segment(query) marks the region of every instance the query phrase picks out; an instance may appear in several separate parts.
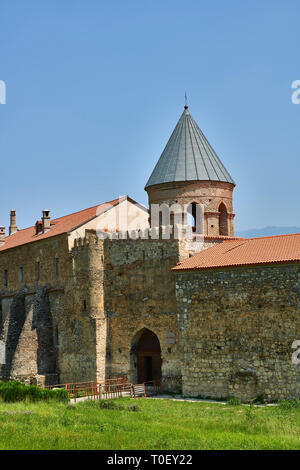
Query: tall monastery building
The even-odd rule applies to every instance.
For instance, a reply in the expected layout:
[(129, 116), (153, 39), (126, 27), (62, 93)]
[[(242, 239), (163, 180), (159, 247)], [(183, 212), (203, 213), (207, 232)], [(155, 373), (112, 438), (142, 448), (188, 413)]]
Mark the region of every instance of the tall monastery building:
[(236, 396), (246, 401), (262, 395), (267, 401), (283, 398), (300, 398), (300, 367), (296, 342), (300, 337), (300, 234), (248, 239), (234, 237), (234, 215), (232, 199), (235, 182), (219, 158), (185, 106), (184, 110), (145, 187), (149, 201), (149, 210), (127, 196), (52, 220), (50, 210), (43, 210), (41, 216), (30, 228), (18, 229), (16, 211), (11, 211), (9, 228), (0, 227), (0, 341), (1, 350), (0, 379), (14, 378), (25, 382), (47, 385), (124, 376), (131, 383), (151, 382), (161, 384), (162, 390), (181, 393), (187, 396), (225, 397)]

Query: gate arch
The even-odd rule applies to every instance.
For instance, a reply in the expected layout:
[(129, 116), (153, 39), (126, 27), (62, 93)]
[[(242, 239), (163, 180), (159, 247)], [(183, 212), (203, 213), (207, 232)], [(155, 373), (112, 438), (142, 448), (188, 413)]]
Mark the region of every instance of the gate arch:
[(140, 383), (149, 382), (160, 383), (161, 379), (161, 366), (162, 362), (161, 355), (161, 349), (159, 340), (156, 334), (148, 329), (144, 328), (135, 335), (134, 343), (131, 351), (133, 356), (132, 364), (134, 369), (132, 372), (132, 377), (135, 382)]

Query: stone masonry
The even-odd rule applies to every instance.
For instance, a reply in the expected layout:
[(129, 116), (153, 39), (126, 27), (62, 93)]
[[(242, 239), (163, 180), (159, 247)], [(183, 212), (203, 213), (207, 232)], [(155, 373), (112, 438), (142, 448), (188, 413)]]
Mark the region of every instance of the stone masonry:
[(300, 367), (292, 362), (292, 344), (300, 330), (300, 263), (286, 265), (245, 267), (207, 270), (200, 272), (189, 272), (177, 274), (177, 299), (180, 318), (181, 356), (184, 394), (194, 396), (198, 395), (216, 397), (236, 396), (244, 400), (249, 400), (261, 395), (268, 400), (300, 397)]

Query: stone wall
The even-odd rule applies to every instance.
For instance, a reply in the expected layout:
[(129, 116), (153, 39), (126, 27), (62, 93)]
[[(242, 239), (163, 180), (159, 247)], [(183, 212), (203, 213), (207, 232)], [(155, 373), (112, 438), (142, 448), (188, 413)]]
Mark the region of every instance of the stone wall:
[(44, 384), (57, 383), (58, 379), (57, 356), (57, 348), (55, 334), (57, 322), (57, 318), (53, 318), (50, 306), (48, 288), (38, 288), (35, 294), (28, 294), (23, 290), (19, 290), (13, 297), (2, 300), (2, 319), (0, 327), (0, 339), (6, 344), (5, 355), (5, 363), (1, 366), (1, 377), (8, 378), (19, 379), (28, 383), (42, 383)]
[(275, 400), (283, 398), (300, 398), (300, 367), (292, 363), (291, 356), (294, 351), (291, 347), (293, 341), (300, 338), (300, 264), (279, 264), (271, 266), (248, 267), (183, 272), (177, 274), (177, 297), (180, 320), (180, 327), (183, 381), (183, 394), (193, 396), (198, 395), (216, 397), (236, 396), (244, 400), (248, 400), (260, 395), (269, 400)]
[[(58, 383), (60, 370), (59, 357), (58, 330), (62, 341), (69, 333), (60, 327), (64, 324), (64, 286), (68, 284), (72, 278), (72, 262), (67, 247), (67, 237), (64, 235), (3, 251), (0, 255), (0, 298), (1, 308), (0, 339), (6, 343), (6, 363), (1, 368), (1, 377), (20, 379), (29, 383)], [(23, 276), (23, 283), (20, 277), (20, 268), (22, 268)], [(5, 283), (5, 269), (7, 273), (7, 287)]]
[[(71, 264), (71, 259), (69, 254), (67, 236), (67, 234), (56, 236), (3, 251), (0, 254), (0, 295), (7, 295), (15, 292), (22, 288), (26, 291), (34, 291), (38, 285), (48, 285), (52, 287), (63, 287), (69, 280), (72, 275)], [(8, 273), (8, 286), (5, 288), (4, 277), (4, 272), (6, 269)], [(20, 283), (20, 268), (23, 267), (23, 284)], [(39, 262), (39, 269), (36, 268)], [(38, 270), (39, 272), (39, 280), (38, 277)]]
[[(106, 240), (104, 256), (105, 272), (104, 305), (108, 323), (107, 360), (107, 375), (112, 376), (124, 376), (135, 382), (137, 377), (136, 348), (137, 342), (143, 330), (148, 329), (157, 335), (160, 343), (162, 358), (162, 388), (177, 391), (181, 389), (181, 362), (179, 350), (178, 323), (175, 289), (175, 277), (170, 269), (178, 262), (180, 254), (178, 240), (140, 240)], [(169, 333), (173, 333), (172, 338), (171, 343)]]
[(96, 236), (91, 235), (84, 239), (75, 241), (75, 245), (72, 251), (73, 261), (73, 271), (74, 275), (73, 284), (70, 285), (70, 291), (66, 292), (66, 312), (68, 317), (73, 318), (73, 323), (71, 326), (73, 341), (69, 356), (64, 365), (64, 372), (63, 377), (65, 381), (71, 380), (78, 381), (101, 379), (105, 378), (106, 373), (105, 368), (106, 344), (106, 319), (104, 314), (103, 297), (103, 284), (104, 274), (103, 251), (103, 240), (98, 240)]
[[(2, 377), (17, 378), (26, 382), (50, 383), (92, 380), (99, 374), (104, 375), (103, 353), (101, 359), (97, 356), (97, 344), (104, 341), (104, 356), (105, 358), (106, 336), (103, 341), (103, 318), (98, 317), (98, 310), (102, 311), (101, 277), (99, 267), (93, 260), (99, 261), (99, 246), (90, 247), (86, 239), (71, 254), (68, 248), (68, 238), (66, 234), (0, 252), (0, 301), (1, 309), (0, 338), (6, 343), (6, 363), (1, 369)], [(8, 270), (8, 287), (4, 286), (4, 270)], [(21, 266), (23, 270), (23, 283), (20, 283), (19, 272)], [(96, 251), (97, 257), (93, 256)]]

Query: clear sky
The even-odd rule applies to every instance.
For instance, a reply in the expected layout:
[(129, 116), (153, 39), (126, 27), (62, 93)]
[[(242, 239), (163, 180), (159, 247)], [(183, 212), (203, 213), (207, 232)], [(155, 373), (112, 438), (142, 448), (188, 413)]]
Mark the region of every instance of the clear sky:
[(190, 112), (237, 183), (233, 196), (237, 230), (270, 225), (299, 226), (300, 105), (291, 104), (292, 82), (300, 78), (299, 30), (300, 1), (282, 0), (217, 0), (213, 2), (197, 0), (6, 0), (1, 3), (0, 28), (0, 80), (5, 81), (7, 89), (6, 105), (0, 104), (0, 146), (1, 168), (0, 191), (0, 224), (9, 225), (9, 209), (16, 209), (19, 228), (34, 224), (44, 208), (50, 209), (54, 218), (127, 194), (142, 203), (147, 204), (144, 186), (170, 135), (183, 110), (185, 90), (188, 94)]

